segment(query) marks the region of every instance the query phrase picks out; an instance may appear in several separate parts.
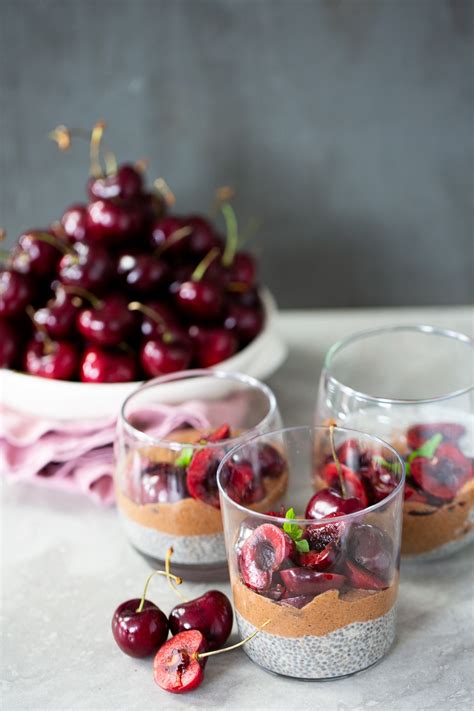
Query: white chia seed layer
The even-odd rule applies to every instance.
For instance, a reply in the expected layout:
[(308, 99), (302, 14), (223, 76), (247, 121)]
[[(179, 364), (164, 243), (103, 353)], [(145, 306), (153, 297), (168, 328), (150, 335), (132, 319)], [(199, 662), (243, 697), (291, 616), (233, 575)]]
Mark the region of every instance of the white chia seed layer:
[(226, 566), (226, 557), (224, 539), (224, 534), (220, 533), (209, 535), (181, 536), (161, 532), (141, 525), (126, 517), (123, 513), (119, 512), (122, 523), (127, 536), (134, 547), (146, 555), (164, 561), (168, 547), (173, 547), (173, 563), (193, 565), (200, 564), (204, 565), (221, 563)]
[(461, 538), (450, 541), (436, 548), (426, 552), (418, 554), (403, 555), (402, 560), (407, 563), (416, 562), (427, 562), (440, 560), (455, 554), (463, 549), (474, 541), (474, 529), (472, 529)]
[[(261, 631), (251, 640), (244, 645), (244, 650), (251, 659), (264, 668), (277, 674), (304, 679), (330, 679), (352, 674), (371, 666), (386, 654), (394, 641), (395, 633), (395, 607), (386, 614), (376, 619), (364, 622), (355, 622), (323, 636), (285, 637)], [(242, 639), (258, 629), (236, 612), (236, 619)]]

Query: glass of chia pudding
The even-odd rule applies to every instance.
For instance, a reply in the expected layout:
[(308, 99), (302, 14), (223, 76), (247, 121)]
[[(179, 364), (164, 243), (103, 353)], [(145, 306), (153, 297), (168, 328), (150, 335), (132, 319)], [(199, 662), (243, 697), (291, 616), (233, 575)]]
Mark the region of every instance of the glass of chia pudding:
[[(267, 670), (290, 677), (319, 680), (338, 678), (363, 670), (380, 660), (389, 650), (395, 636), (395, 609), (398, 587), (404, 476), (404, 461), (392, 447), (378, 438), (355, 431), (330, 426), (290, 428), (252, 437), (228, 452), (219, 467), (218, 481), (235, 612), (240, 636), (244, 638), (256, 630), (261, 631), (244, 645), (244, 650), (252, 660)], [(251, 473), (257, 483), (263, 475), (259, 452), (263, 446), (276, 450), (287, 463), (288, 486), (266, 511), (256, 511), (235, 498), (232, 482), (238, 471)], [(365, 493), (363, 478), (375, 468), (385, 470), (397, 481), (390, 492), (373, 503)], [(361, 464), (349, 470), (337, 453), (345, 453), (347, 457), (356, 452)]]
[[(216, 476), (218, 465), (224, 455), (244, 438), (281, 426), (281, 420), (275, 397), (268, 387), (254, 378), (242, 374), (203, 370), (189, 370), (160, 377), (139, 388), (127, 398), (122, 408), (117, 428), (115, 447), (115, 480), (118, 511), (126, 533), (132, 545), (156, 567), (164, 563), (169, 548), (173, 548), (173, 569), (187, 578), (202, 580), (220, 578), (227, 570), (223, 530)], [(234, 478), (233, 483), (236, 497), (243, 503), (258, 510), (267, 510), (286, 488), (286, 464), (277, 450), (261, 446), (260, 455), (262, 466), (262, 478), (257, 484), (252, 477)]]
[[(374, 434), (391, 443), (404, 458), (406, 465), (406, 483), (404, 496), (402, 554), (408, 560), (435, 560), (458, 551), (474, 539), (474, 340), (464, 334), (423, 325), (388, 327), (359, 333), (337, 343), (328, 351), (321, 377), (315, 423), (335, 423)], [(396, 481), (383, 471), (374, 471), (371, 479), (365, 481), (368, 496), (374, 498), (396, 486)], [(346, 466), (352, 467), (353, 462), (345, 461)]]

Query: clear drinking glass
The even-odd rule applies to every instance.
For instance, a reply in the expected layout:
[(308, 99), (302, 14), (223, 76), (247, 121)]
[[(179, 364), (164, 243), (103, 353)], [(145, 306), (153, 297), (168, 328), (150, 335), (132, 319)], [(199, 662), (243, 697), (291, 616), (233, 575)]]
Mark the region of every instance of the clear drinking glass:
[[(212, 579), (226, 571), (225, 548), (216, 477), (217, 467), (222, 456), (246, 436), (267, 431), (282, 424), (275, 397), (268, 387), (254, 378), (242, 374), (203, 370), (193, 370), (175, 373), (155, 379), (135, 391), (125, 401), (119, 418), (115, 448), (115, 474), (118, 511), (126, 533), (133, 546), (156, 565), (162, 565), (169, 547), (173, 548), (173, 569), (191, 579)], [(266, 478), (262, 489), (254, 490), (250, 482), (240, 482), (240, 496), (255, 506), (267, 508), (271, 503), (272, 495)]]
[[(358, 333), (336, 344), (328, 351), (320, 381), (316, 418), (317, 423), (336, 422), (342, 426), (353, 427), (379, 436), (393, 445), (407, 461), (402, 548), (403, 555), (418, 560), (431, 560), (455, 552), (474, 539), (474, 481), (473, 476), (474, 424), (474, 341), (466, 335), (429, 326), (420, 325), (389, 327)], [(368, 488), (378, 485), (375, 481), (369, 483)]]
[[(231, 450), (220, 463), (218, 480), (234, 606), (239, 632), (242, 639), (259, 628), (260, 632), (243, 647), (252, 660), (269, 671), (302, 679), (328, 679), (349, 675), (372, 665), (386, 654), (394, 639), (403, 497), (404, 462), (394, 449), (380, 439), (351, 430), (325, 427), (295, 427), (253, 437)], [(265, 475), (261, 465), (263, 447), (267, 453), (267, 460), (281, 461), (277, 470), (285, 472), (287, 484), (269, 510), (263, 513), (239, 502), (234, 493), (234, 480), (252, 476), (257, 488)], [(388, 495), (371, 506), (363, 495), (363, 480), (372, 468), (383, 468), (395, 484)], [(335, 451), (359, 458), (361, 465), (348, 476)]]

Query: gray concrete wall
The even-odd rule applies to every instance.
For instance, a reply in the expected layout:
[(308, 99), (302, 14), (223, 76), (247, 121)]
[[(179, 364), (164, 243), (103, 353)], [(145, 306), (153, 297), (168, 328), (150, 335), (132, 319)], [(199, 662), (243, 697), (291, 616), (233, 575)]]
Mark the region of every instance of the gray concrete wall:
[(472, 300), (473, 164), (472, 3), (453, 0), (62, 0), (0, 0), (1, 104), (1, 221), (12, 234), (57, 217), (64, 206), (82, 196), (87, 169), (87, 146), (76, 146), (70, 154), (60, 155), (44, 136), (56, 123), (89, 126), (100, 116), (109, 120), (108, 142), (122, 159), (149, 156), (153, 173), (164, 175), (177, 194), (179, 209), (208, 208), (215, 186), (231, 183), (238, 188), (237, 206), (242, 219), (254, 215), (264, 220), (253, 247), (262, 255), (264, 277), (285, 307), (464, 303)]

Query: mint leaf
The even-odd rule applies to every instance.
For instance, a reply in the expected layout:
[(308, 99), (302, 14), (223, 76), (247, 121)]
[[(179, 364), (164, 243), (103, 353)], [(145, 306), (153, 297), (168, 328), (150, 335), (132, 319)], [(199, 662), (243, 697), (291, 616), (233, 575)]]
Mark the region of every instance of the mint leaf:
[(308, 553), (310, 549), (308, 541), (305, 539), (301, 540), (296, 541), (296, 547), (299, 553)]
[(182, 451), (180, 455), (175, 462), (176, 465), (182, 467), (187, 467), (192, 459), (194, 451), (192, 447), (185, 447)]
[[(303, 536), (303, 528), (296, 524), (287, 522), (283, 524), (283, 529), (290, 537), (296, 544), (298, 550), (300, 550), (299, 546), (306, 548), (308, 544), (306, 540), (301, 540)], [(293, 508), (291, 508), (286, 511), (285, 518), (290, 519), (296, 519), (296, 514)], [(308, 549), (303, 552), (307, 552)]]
[(395, 461), (390, 461), (386, 460), (381, 456), (376, 455), (373, 457), (373, 461), (374, 461), (384, 468), (396, 474), (400, 474), (400, 466), (399, 462)]
[(443, 439), (443, 435), (441, 433), (437, 433), (423, 444), (419, 449), (414, 451), (410, 453), (406, 460), (406, 474), (408, 477), (411, 473), (410, 468), (410, 463), (417, 457), (423, 457), (431, 460), (434, 456), (438, 447), (441, 443)]

